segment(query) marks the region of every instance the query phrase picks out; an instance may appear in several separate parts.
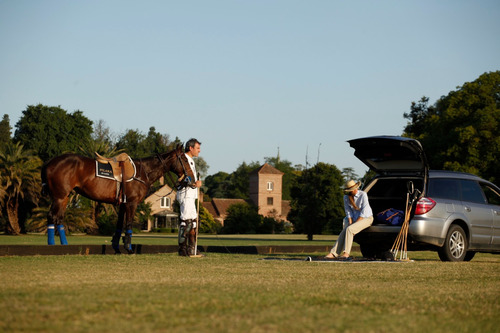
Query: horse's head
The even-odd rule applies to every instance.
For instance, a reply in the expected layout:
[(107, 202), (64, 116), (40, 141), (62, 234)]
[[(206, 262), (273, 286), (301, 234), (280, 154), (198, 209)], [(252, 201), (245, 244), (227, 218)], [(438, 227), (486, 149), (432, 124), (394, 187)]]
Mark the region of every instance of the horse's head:
[(172, 172), (177, 175), (178, 179), (175, 185), (177, 188), (182, 187), (189, 186), (193, 184), (196, 178), (189, 164), (189, 162), (184, 152), (182, 145), (178, 145), (175, 149), (168, 153), (167, 152), (166, 164), (165, 162), (166, 168), (165, 172)]

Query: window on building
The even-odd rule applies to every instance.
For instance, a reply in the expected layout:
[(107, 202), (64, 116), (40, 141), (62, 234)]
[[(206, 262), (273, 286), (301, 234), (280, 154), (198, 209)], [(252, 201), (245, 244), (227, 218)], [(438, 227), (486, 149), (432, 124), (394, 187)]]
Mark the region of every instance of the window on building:
[(274, 183), (272, 182), (267, 182), (267, 189), (268, 191), (272, 191), (274, 187)]
[(273, 198), (272, 197), (268, 197), (267, 200), (267, 204), (271, 206), (273, 205)]
[(163, 197), (161, 198), (160, 207), (163, 208), (171, 208), (171, 199), (168, 197)]

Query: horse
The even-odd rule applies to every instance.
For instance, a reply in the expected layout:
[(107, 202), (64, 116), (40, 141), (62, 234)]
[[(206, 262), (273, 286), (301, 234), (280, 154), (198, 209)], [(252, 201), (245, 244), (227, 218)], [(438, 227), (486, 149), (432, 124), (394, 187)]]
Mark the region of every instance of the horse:
[(176, 187), (189, 186), (195, 178), (183, 150), (182, 145), (178, 145), (173, 151), (145, 158), (132, 160), (135, 165), (135, 176), (126, 182), (122, 182), (121, 190), (123, 196), (117, 195), (117, 185), (116, 180), (96, 176), (96, 160), (75, 154), (65, 154), (55, 157), (43, 165), (41, 173), (42, 181), (42, 194), (48, 194), (52, 201), (47, 218), (48, 232), (48, 245), (54, 245), (55, 226), (58, 230), (61, 244), (67, 244), (64, 229), (63, 220), (70, 193), (73, 191), (94, 201), (116, 205), (119, 205), (118, 218), (115, 234), (112, 239), (112, 246), (116, 254), (120, 254), (119, 243), (125, 222), (125, 235), (123, 239), (124, 247), (129, 254), (133, 253), (131, 241), (132, 233), (132, 224), (138, 204), (143, 201), (151, 185), (166, 173), (170, 177), (170, 171), (177, 175)]

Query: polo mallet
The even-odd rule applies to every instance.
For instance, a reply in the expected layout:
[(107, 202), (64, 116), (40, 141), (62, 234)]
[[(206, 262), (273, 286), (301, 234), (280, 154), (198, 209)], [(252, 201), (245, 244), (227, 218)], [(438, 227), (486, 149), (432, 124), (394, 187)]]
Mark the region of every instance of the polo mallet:
[[(419, 191), (415, 190), (413, 182), (409, 181), (407, 184), (408, 188), (406, 204), (405, 211), (405, 218), (400, 231), (393, 246), (391, 251), (396, 259), (399, 250), (401, 250), (400, 256), (400, 260), (408, 260), (407, 251), (407, 246), (410, 216), (412, 207), (417, 195), (418, 195)], [(409, 198), (411, 194), (411, 199)]]
[[(202, 257), (202, 256), (197, 254), (197, 247), (198, 233), (200, 225), (199, 220), (199, 212), (200, 196), (201, 192), (199, 187), (198, 189), (198, 193), (197, 208), (197, 219), (196, 217), (197, 223), (195, 239), (194, 255), (190, 256), (191, 257)], [(197, 179), (198, 181), (200, 176), (198, 172), (197, 177)]]

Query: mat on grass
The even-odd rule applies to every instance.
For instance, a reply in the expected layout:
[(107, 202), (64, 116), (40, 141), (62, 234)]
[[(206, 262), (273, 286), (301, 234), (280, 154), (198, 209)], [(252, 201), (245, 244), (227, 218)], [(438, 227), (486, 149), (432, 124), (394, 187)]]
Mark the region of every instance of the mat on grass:
[(362, 258), (352, 258), (348, 260), (342, 259), (331, 259), (325, 258), (321, 256), (317, 257), (308, 256), (309, 257), (269, 257), (258, 259), (261, 260), (265, 260), (288, 261), (297, 261), (316, 262), (339, 263), (404, 263), (413, 262), (413, 260), (386, 260), (388, 261), (381, 260)]

